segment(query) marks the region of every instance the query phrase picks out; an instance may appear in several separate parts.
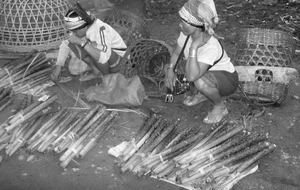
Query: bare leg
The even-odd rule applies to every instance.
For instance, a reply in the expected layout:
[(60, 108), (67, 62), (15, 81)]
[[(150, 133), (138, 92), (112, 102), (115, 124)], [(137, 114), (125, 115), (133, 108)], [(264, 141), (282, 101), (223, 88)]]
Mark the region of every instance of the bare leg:
[(195, 81), (195, 85), (197, 89), (213, 103), (213, 108), (209, 115), (207, 116), (207, 120), (208, 120), (213, 123), (213, 122), (217, 122), (220, 118), (220, 115), (222, 115), (226, 109), (226, 106), (218, 90), (212, 82), (208, 81), (204, 81), (200, 78), (199, 80)]

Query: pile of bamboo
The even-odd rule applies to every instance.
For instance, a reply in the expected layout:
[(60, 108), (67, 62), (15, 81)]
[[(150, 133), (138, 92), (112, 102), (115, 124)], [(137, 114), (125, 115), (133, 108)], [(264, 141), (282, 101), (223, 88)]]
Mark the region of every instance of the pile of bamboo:
[(85, 156), (90, 149), (93, 148), (96, 144), (112, 126), (113, 120), (118, 113), (115, 111), (107, 111), (105, 106), (98, 104), (89, 110), (89, 111), (69, 109), (65, 107), (60, 108), (55, 102), (59, 97), (55, 95), (51, 97), (44, 96), (37, 101), (32, 102), (29, 106), (19, 111), (14, 115), (8, 118), (0, 127), (0, 151), (5, 148), (5, 153), (9, 156), (13, 155), (19, 148), (24, 147), (30, 152), (38, 151), (42, 153), (52, 151), (50, 152), (61, 153), (60, 159), (62, 167), (66, 167), (75, 157), (81, 158)]
[(191, 132), (190, 128), (178, 133), (176, 129), (178, 121), (169, 122), (153, 114), (150, 118), (132, 140), (126, 146), (117, 158), (117, 163), (121, 168), (121, 172), (130, 171), (140, 176), (148, 175), (149, 174), (153, 177), (191, 189), (209, 189), (224, 190), (229, 189), (241, 179), (253, 172), (258, 168), (258, 164), (261, 159), (275, 149), (276, 145), (267, 142), (268, 135), (256, 134), (248, 132), (244, 126), (236, 124), (231, 124), (224, 122), (214, 128), (205, 134), (195, 131)]
[(6, 87), (8, 88), (0, 88), (0, 112), (2, 112), (4, 110), (13, 103), (13, 100), (12, 95), (13, 97), (12, 93), (13, 94), (10, 87)]
[(51, 62), (52, 60), (47, 57), (45, 52), (38, 52), (35, 50), (33, 50), (26, 55), (18, 59), (13, 60), (1, 66), (0, 71), (0, 88), (10, 87), (15, 94), (26, 92), (30, 89), (33, 89), (38, 87), (50, 80), (51, 66)]

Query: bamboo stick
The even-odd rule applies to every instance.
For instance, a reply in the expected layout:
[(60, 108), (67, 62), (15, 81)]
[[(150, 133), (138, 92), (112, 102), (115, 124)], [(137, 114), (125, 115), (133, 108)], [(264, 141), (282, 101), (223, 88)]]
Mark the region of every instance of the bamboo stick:
[[(135, 148), (137, 142), (139, 142), (149, 130), (155, 122), (157, 120), (157, 116), (156, 114), (152, 114), (148, 120), (146, 122), (143, 127), (142, 126), (138, 132), (137, 132), (135, 137), (131, 140), (131, 142), (127, 144), (127, 145), (121, 153), (120, 156), (120, 160), (132, 150), (134, 148)], [(122, 161), (118, 161), (120, 162)]]
[(161, 123), (163, 119), (160, 116), (153, 125), (140, 141), (139, 141), (133, 149), (132, 148), (128, 154), (124, 155), (124, 157), (122, 161), (125, 162), (142, 146), (150, 136), (157, 126)]
[(51, 133), (40, 146), (40, 147), (36, 149), (40, 152), (45, 152), (45, 151), (50, 145), (57, 137), (61, 132), (62, 131), (69, 126), (69, 125), (75, 118), (78, 114), (79, 113), (69, 112), (71, 113), (67, 113), (66, 117), (60, 122), (59, 122), (58, 126), (56, 126), (55, 130), (51, 132)]
[[(104, 130), (106, 125), (111, 122), (112, 119), (116, 116), (117, 112), (112, 112), (103, 120), (102, 120), (100, 124), (96, 124), (83, 134), (82, 139), (82, 141), (75, 142), (74, 144), (71, 148), (65, 152), (65, 154), (60, 158), (62, 158), (62, 162), (61, 166), (65, 168), (68, 164), (69, 163), (63, 160), (71, 160), (66, 157), (70, 157), (68, 155), (68, 151), (70, 150), (70, 152), (74, 152), (77, 154), (71, 154), (71, 156), (77, 156), (80, 152), (88, 143), (95, 135), (95, 134), (100, 133)], [(62, 157), (65, 156), (65, 158)], [(76, 144), (77, 142), (77, 145), (75, 145)]]
[(47, 128), (51, 126), (57, 119), (58, 118), (62, 115), (63, 115), (63, 114), (67, 109), (68, 108), (64, 107), (62, 108), (53, 116), (46, 121), (32, 137), (28, 140), (28, 144), (32, 144), (35, 140), (41, 137), (41, 136)]
[(43, 109), (44, 108), (58, 99), (58, 97), (59, 96), (55, 95), (51, 97), (42, 103), (26, 114), (22, 116), (20, 116), (18, 120), (14, 123), (11, 123), (9, 126), (5, 127), (5, 131), (7, 132), (12, 130), (13, 129), (21, 123)]
[[(110, 124), (103, 126), (105, 127), (100, 128), (100, 130), (96, 132), (94, 136), (84, 148), (79, 152), (78, 156), (79, 158), (83, 158), (87, 153), (90, 149), (91, 150), (97, 143), (107, 132), (107, 131), (111, 129), (113, 125), (112, 121)], [(114, 113), (117, 114), (117, 112)], [(115, 117), (114, 115), (113, 117)]]
[[(0, 112), (7, 108), (7, 107), (13, 103), (13, 99), (11, 97), (5, 104), (0, 107)], [(0, 127), (1, 129), (1, 125)], [(1, 136), (1, 135), (0, 134), (0, 136)]]
[(182, 184), (184, 184), (189, 183), (211, 171), (216, 169), (217, 168), (222, 166), (233, 162), (260, 151), (261, 150), (269, 146), (269, 143), (265, 142), (254, 145), (250, 147), (250, 148), (244, 151), (238, 153), (226, 159), (212, 165), (213, 164), (209, 164), (204, 167), (199, 169), (198, 172), (188, 178), (185, 178), (181, 180)]

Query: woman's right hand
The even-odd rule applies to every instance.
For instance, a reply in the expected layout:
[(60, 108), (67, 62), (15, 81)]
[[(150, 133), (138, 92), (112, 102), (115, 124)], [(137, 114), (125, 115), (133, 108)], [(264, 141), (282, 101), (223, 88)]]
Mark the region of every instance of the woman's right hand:
[(165, 70), (165, 83), (166, 87), (170, 88), (173, 92), (173, 87), (175, 86), (176, 78), (176, 76), (173, 70), (173, 68), (170, 68), (168, 65)]
[(50, 76), (51, 80), (54, 82), (58, 82), (60, 80), (61, 76), (61, 66), (57, 65), (56, 64)]

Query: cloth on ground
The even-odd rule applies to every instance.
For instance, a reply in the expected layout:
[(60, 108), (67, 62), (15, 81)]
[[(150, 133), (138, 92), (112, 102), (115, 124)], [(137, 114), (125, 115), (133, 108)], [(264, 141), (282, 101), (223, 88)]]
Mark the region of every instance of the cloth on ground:
[(134, 106), (138, 106), (142, 104), (144, 99), (146, 95), (145, 89), (139, 77), (135, 76), (131, 78), (125, 78), (125, 76), (119, 73), (110, 74), (106, 75), (102, 78), (102, 82), (98, 86), (94, 86), (90, 87), (86, 90), (85, 89), (84, 95), (88, 101), (99, 101), (102, 103), (109, 105), (119, 105)]

